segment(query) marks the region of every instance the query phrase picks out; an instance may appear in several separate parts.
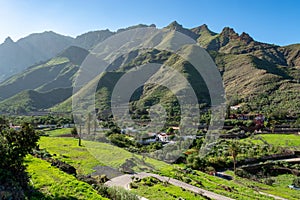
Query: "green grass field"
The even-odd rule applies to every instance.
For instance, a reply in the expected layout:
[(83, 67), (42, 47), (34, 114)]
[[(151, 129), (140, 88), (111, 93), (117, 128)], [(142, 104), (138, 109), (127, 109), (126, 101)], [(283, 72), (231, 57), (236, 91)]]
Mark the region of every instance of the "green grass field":
[[(40, 148), (45, 148), (52, 154), (56, 154), (56, 157), (74, 166), (79, 174), (88, 174), (93, 172), (93, 167), (98, 165), (107, 166), (118, 168), (128, 159), (132, 159), (138, 164), (134, 168), (135, 171), (148, 171), (153, 170), (167, 176), (174, 177), (175, 174), (174, 169), (182, 165), (175, 165), (173, 166), (163, 162), (149, 158), (144, 159), (139, 155), (133, 154), (121, 148), (105, 143), (90, 141), (82, 141), (83, 147), (78, 147), (78, 140), (74, 138), (54, 137), (41, 137), (39, 144), (40, 144)], [(237, 177), (235, 180), (229, 181), (216, 177), (197, 171), (197, 174), (182, 174), (182, 177), (188, 178), (192, 180), (191, 184), (235, 199), (274, 199), (272, 198), (261, 194), (256, 190), (293, 200), (298, 199), (299, 191), (290, 191), (287, 185), (291, 184), (292, 178), (288, 175), (281, 175), (277, 177), (273, 186), (269, 186), (264, 184)], [(136, 191), (140, 196), (149, 197), (149, 199), (157, 199), (161, 198), (166, 199), (174, 199), (174, 196), (181, 197), (181, 189), (174, 186), (169, 186), (165, 187), (158, 184), (158, 186), (149, 187), (143, 186), (136, 190)], [(269, 143), (278, 144), (277, 140), (281, 135), (262, 135)], [(298, 136), (290, 135), (285, 135), (289, 141), (293, 136), (298, 140)], [(255, 142), (263, 142), (259, 140), (252, 140)], [(194, 199), (188, 197), (185, 199)], [(229, 171), (228, 173), (233, 173)]]
[(72, 129), (73, 128), (60, 128), (62, 129), (48, 130), (44, 132), (47, 134), (51, 137), (55, 137), (67, 134), (70, 134)]
[(53, 155), (53, 154), (57, 155), (55, 157), (73, 166), (77, 169), (77, 173), (82, 174), (88, 174), (94, 171), (93, 170), (92, 168), (98, 165), (105, 165), (93, 157), (87, 149), (83, 146), (84, 147), (79, 147), (78, 144), (78, 140), (73, 138), (53, 137), (41, 137), (40, 141), (39, 142), (40, 148), (46, 148), (46, 149), (49, 153)]
[(188, 191), (176, 186), (168, 184), (164, 184), (160, 181), (152, 186), (147, 186), (142, 183), (143, 181), (141, 183), (137, 183), (138, 188), (134, 189), (132, 189), (133, 192), (140, 196), (153, 200), (170, 200), (177, 199), (181, 198), (191, 200), (198, 200), (205, 199), (205, 198), (198, 194)]
[(253, 199), (275, 199), (273, 198), (259, 193), (259, 191), (288, 199), (295, 200), (300, 198), (300, 191), (290, 190), (287, 186), (291, 184), (294, 177), (293, 175), (279, 175), (278, 177), (274, 177), (275, 181), (272, 187), (265, 184), (256, 182), (251, 180), (238, 177), (238, 176), (234, 177), (233, 173), (233, 171), (226, 171), (226, 174), (232, 175), (235, 179), (230, 181), (214, 176), (210, 175), (196, 170), (196, 174), (188, 173), (186, 174), (177, 172), (173, 169), (178, 169), (180, 165), (175, 165), (175, 166), (164, 169), (160, 172), (164, 175), (176, 178), (177, 179), (185, 179), (189, 178), (191, 180), (190, 184), (234, 199), (252, 200)]
[(291, 148), (300, 149), (300, 135), (290, 134), (260, 134), (243, 140), (248, 141), (250, 141), (254, 143), (261, 143), (263, 142), (259, 139), (260, 137), (268, 143), (274, 145), (274, 146), (287, 147)]
[(78, 144), (78, 140), (73, 138), (55, 137), (41, 137), (39, 142), (40, 148), (44, 148), (52, 154), (56, 154), (56, 157), (74, 166), (79, 174), (88, 174), (93, 172), (93, 168), (98, 165), (107, 166), (118, 168), (128, 159), (132, 158), (138, 165), (132, 168), (137, 171), (143, 171), (143, 169), (152, 170), (160, 170), (160, 169), (168, 166), (168, 164), (164, 162), (149, 158), (142, 159), (142, 156), (131, 153), (121, 148), (105, 143), (96, 142), (90, 141), (82, 141), (83, 146), (79, 147)]
[(262, 135), (259, 135), (270, 144), (277, 145), (275, 146), (291, 147), (295, 147), (300, 148), (300, 135), (288, 134), (266, 134)]
[(27, 156), (26, 161), (27, 167), (27, 171), (31, 177), (31, 184), (35, 189), (40, 191), (35, 193), (34, 197), (29, 198), (38, 200), (43, 199), (90, 199), (94, 200), (107, 199), (100, 196), (89, 184), (79, 181), (73, 176), (65, 173), (56, 168), (51, 166), (51, 164), (46, 161), (31, 156)]
[[(197, 174), (195, 175), (188, 175), (188, 176), (191, 180), (200, 182), (201, 184), (202, 185), (197, 185), (202, 188), (234, 199), (242, 199), (246, 200), (259, 199), (273, 199), (271, 198), (260, 194), (252, 188), (245, 186), (234, 180), (229, 181), (224, 179), (206, 174), (202, 172), (197, 172)], [(195, 182), (192, 183), (197, 186)]]
[[(300, 191), (288, 189), (288, 185), (291, 185), (293, 180), (296, 176), (289, 174), (284, 174), (276, 177), (272, 177), (275, 181), (273, 185), (271, 186), (261, 183), (259, 183), (255, 181), (251, 181), (251, 180), (238, 177), (236, 177), (236, 182), (237, 182), (241, 185), (248, 186), (246, 187), (257, 189), (263, 192), (285, 198), (287, 199), (296, 200), (300, 199)], [(226, 171), (227, 174), (229, 174), (233, 175), (233, 171)]]

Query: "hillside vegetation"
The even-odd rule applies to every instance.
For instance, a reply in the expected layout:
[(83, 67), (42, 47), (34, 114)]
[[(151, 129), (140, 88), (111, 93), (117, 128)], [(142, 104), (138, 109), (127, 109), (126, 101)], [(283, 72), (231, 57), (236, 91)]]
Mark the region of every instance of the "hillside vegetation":
[[(206, 49), (214, 60), (223, 78), (228, 105), (240, 105), (243, 113), (254, 113), (261, 112), (268, 116), (273, 115), (296, 118), (299, 114), (299, 94), (300, 86), (299, 81), (300, 75), (299, 71), (300, 65), (300, 46), (296, 44), (282, 47), (256, 41), (246, 33), (238, 34), (232, 28), (226, 27), (219, 33), (215, 33), (208, 29), (207, 24), (190, 29), (185, 28), (177, 22), (173, 22), (164, 29), (175, 30), (196, 40), (200, 46)], [(71, 111), (71, 90), (80, 65), (89, 52), (79, 47), (70, 47), (55, 57), (39, 65), (33, 66), (22, 73), (14, 76), (0, 84), (0, 112), (9, 113), (23, 113), (45, 109), (51, 109), (57, 111)], [(96, 107), (103, 113), (109, 113), (111, 93), (114, 86), (123, 74), (137, 66), (148, 63), (158, 63), (167, 65), (177, 70), (185, 76), (192, 86), (197, 95), (199, 104), (203, 106), (210, 104), (207, 88), (202, 77), (197, 74), (190, 63), (167, 51), (154, 49), (152, 50), (135, 50), (112, 60), (107, 72), (100, 76), (100, 80), (95, 79), (90, 81), (99, 81), (96, 97), (98, 99)], [(178, 113), (177, 101), (173, 93), (166, 88), (153, 84), (148, 84), (135, 91), (131, 105), (133, 113), (137, 117), (146, 111), (148, 107), (160, 102), (166, 107), (169, 113)], [(82, 41), (80, 46), (89, 48), (99, 42), (113, 34), (107, 31), (91, 32), (78, 37), (78, 41)], [(171, 34), (165, 34), (159, 47), (171, 47), (176, 44)], [(57, 99), (49, 104), (49, 101), (35, 100), (44, 96), (47, 92), (47, 97)], [(185, 83), (177, 81), (176, 91), (186, 87)], [(55, 92), (60, 88), (69, 88), (65, 94)], [(18, 104), (23, 106), (19, 109), (10, 109)], [(148, 27), (142, 24), (135, 27), (129, 27), (127, 30), (138, 27)], [(154, 38), (149, 38), (149, 43), (155, 42)], [(34, 90), (35, 92), (26, 91), (24, 95), (24, 90)], [(126, 31), (122, 29), (118, 32)]]

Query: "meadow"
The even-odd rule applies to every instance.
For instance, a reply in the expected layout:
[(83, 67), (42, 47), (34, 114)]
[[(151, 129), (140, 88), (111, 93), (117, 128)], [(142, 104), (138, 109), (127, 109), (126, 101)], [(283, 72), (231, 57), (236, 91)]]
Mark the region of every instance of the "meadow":
[(36, 191), (30, 199), (34, 200), (49, 199), (86, 199), (101, 200), (107, 199), (100, 196), (92, 187), (92, 186), (84, 182), (78, 181), (74, 176), (66, 174), (55, 167), (52, 167), (51, 164), (46, 161), (36, 158), (32, 156), (27, 156), (26, 161), (27, 171), (31, 177), (30, 179), (30, 183)]
[(258, 134), (243, 140), (254, 142), (252, 143), (263, 143), (263, 141), (267, 142), (269, 144), (280, 147), (286, 147), (295, 149), (300, 150), (300, 135), (292, 134)]
[(165, 183), (163, 183), (160, 181), (152, 177), (142, 179), (140, 182), (134, 183), (134, 184), (137, 188), (132, 189), (132, 191), (140, 196), (142, 196), (152, 200), (162, 200), (160, 199), (169, 200), (177, 199), (181, 198), (191, 200), (199, 200), (206, 199), (200, 195), (186, 190), (176, 186)]
[[(235, 179), (230, 181), (198, 171), (182, 172), (186, 165), (180, 164), (171, 165), (154, 159), (131, 153), (123, 149), (110, 144), (92, 141), (82, 141), (82, 146), (78, 146), (78, 139), (70, 137), (54, 137), (64, 134), (68, 129), (56, 131), (50, 132), (51, 137), (41, 137), (39, 142), (40, 148), (45, 149), (56, 158), (74, 166), (77, 170), (77, 174), (90, 174), (96, 170), (92, 169), (97, 166), (108, 166), (118, 169), (129, 160), (136, 164), (132, 168), (135, 172), (144, 171), (152, 172), (175, 178), (207, 190), (211, 191), (236, 199), (274, 199), (259, 192), (267, 193), (293, 200), (299, 199), (300, 195), (299, 191), (294, 190), (290, 190), (287, 186), (291, 184), (294, 177), (293, 175), (280, 175), (274, 178), (275, 182), (272, 186), (246, 179), (234, 176), (232, 171), (226, 171), (226, 173), (233, 176)], [(139, 195), (151, 199), (174, 199), (174, 197), (182, 197), (186, 199), (194, 199), (196, 194), (185, 191), (178, 187), (171, 185), (165, 185), (162, 183), (158, 183), (150, 187), (140, 184), (138, 188), (132, 191)], [(283, 135), (284, 137), (280, 139), (281, 135), (272, 135), (265, 134), (254, 136), (257, 138), (245, 139), (250, 140), (254, 143), (262, 143), (259, 137), (271, 144), (276, 145), (289, 144), (291, 146), (300, 144), (300, 137), (295, 135)], [(32, 163), (28, 170), (37, 173), (44, 173), (35, 170), (33, 165), (40, 165), (39, 162), (47, 164), (35, 158), (29, 159)], [(47, 187), (36, 185), (39, 191), (48, 191), (52, 194), (58, 192), (54, 189), (42, 189)], [(32, 179), (38, 182), (48, 182), (44, 180)], [(53, 174), (53, 179), (57, 179), (57, 175)], [(202, 199), (200, 195), (195, 199)], [(46, 173), (50, 174), (46, 169)]]
[(118, 168), (123, 164), (129, 159), (133, 160), (137, 165), (132, 168), (136, 171), (141, 171), (145, 170), (152, 171), (157, 171), (164, 167), (168, 166), (168, 164), (164, 162), (149, 158), (144, 158), (140, 155), (133, 154), (121, 148), (105, 143), (96, 142), (92, 141), (82, 141), (82, 146), (78, 146), (78, 140), (74, 138), (70, 137), (41, 137), (39, 144), (41, 149), (45, 148), (50, 154), (55, 155), (55, 157), (74, 166), (79, 174), (89, 174), (93, 172), (93, 168), (99, 165), (102, 166), (108, 166)]

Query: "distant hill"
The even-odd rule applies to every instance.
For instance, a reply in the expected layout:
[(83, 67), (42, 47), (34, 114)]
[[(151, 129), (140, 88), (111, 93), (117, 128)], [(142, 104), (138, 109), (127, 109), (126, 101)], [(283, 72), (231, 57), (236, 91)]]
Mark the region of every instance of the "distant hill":
[(5, 41), (3, 44), (0, 44), (0, 82), (3, 81), (9, 77), (22, 71), (33, 65), (39, 64), (57, 55), (57, 54), (71, 46), (76, 46), (81, 47), (88, 50), (114, 33), (107, 30), (102, 31), (94, 31), (83, 34), (75, 38), (65, 36), (49, 31), (41, 33), (35, 33), (30, 35), (15, 42), (9, 37)]
[[(219, 34), (209, 30), (208, 25), (204, 25), (190, 29), (185, 28), (175, 21), (164, 28), (178, 31), (196, 40), (201, 46), (207, 50), (217, 65), (223, 79), (228, 105), (241, 105), (241, 112), (253, 113), (262, 112), (268, 115), (280, 115), (294, 117), (299, 116), (300, 98), (300, 45), (280, 46), (255, 41), (248, 33), (237, 34), (231, 27), (225, 27)], [(70, 92), (80, 64), (89, 52), (84, 49), (90, 49), (114, 33), (107, 30), (90, 32), (77, 37), (70, 43), (70, 47), (43, 63), (32, 66), (21, 73), (13, 76), (0, 84), (0, 112), (8, 112), (8, 108), (13, 108), (17, 105), (25, 105), (19, 111), (29, 111), (43, 109), (62, 110), (71, 110), (71, 96)], [(112, 89), (121, 76), (128, 70), (145, 63), (164, 63), (180, 71), (192, 85), (198, 97), (200, 104), (209, 105), (208, 92), (203, 80), (197, 76), (190, 63), (183, 60), (167, 51), (159, 51), (154, 49), (133, 51), (116, 59), (112, 63), (108, 71), (101, 76), (96, 96), (100, 99), (96, 105), (102, 111), (109, 109)], [(132, 107), (141, 107), (154, 104), (159, 100), (167, 105), (176, 103), (176, 98), (166, 88), (156, 85), (146, 85), (135, 92), (132, 98)], [(172, 43), (172, 36), (168, 34), (160, 45), (177, 45)], [(142, 27), (146, 25), (139, 25), (118, 30), (120, 32), (137, 27)], [(42, 100), (45, 96), (57, 99), (54, 101), (46, 101)], [(184, 83), (178, 82), (177, 89), (185, 87)], [(8, 39), (5, 43), (14, 43)], [(173, 109), (170, 113), (179, 111)], [(61, 93), (65, 89), (67, 93)]]
[(85, 33), (76, 37), (73, 43), (73, 45), (81, 47), (88, 50), (92, 48), (97, 44), (102, 41), (111, 36), (115, 33), (108, 30), (101, 30), (99, 31), (93, 31)]
[(45, 92), (40, 92), (32, 90), (26, 90), (19, 93), (1, 102), (0, 106), (0, 110), (5, 113), (12, 113), (16, 114), (23, 113), (27, 113), (32, 111), (43, 110), (50, 108), (59, 103), (65, 100), (71, 96), (72, 94), (72, 88), (70, 87), (68, 88), (59, 88), (55, 89)]
[(15, 42), (8, 36), (4, 43), (0, 45), (0, 82), (12, 75), (22, 71), (31, 65), (36, 64), (51, 58), (64, 49), (72, 44), (72, 38), (54, 33), (55, 32), (43, 32), (45, 33), (32, 34)]
[(62, 52), (57, 56), (44, 63), (29, 68), (23, 72), (12, 77), (1, 84), (0, 85), (0, 96), (1, 100), (0, 107), (0, 112), (11, 113), (26, 113), (26, 112), (49, 108), (69, 98), (72, 94), (73, 79), (74, 79), (81, 63), (88, 54), (88, 51), (79, 47), (72, 46)]

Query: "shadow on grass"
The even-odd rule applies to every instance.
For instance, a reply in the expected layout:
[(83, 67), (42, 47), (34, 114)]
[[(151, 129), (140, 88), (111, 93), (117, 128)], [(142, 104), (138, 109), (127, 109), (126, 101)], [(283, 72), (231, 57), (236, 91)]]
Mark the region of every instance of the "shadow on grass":
[(29, 192), (26, 193), (26, 197), (30, 200), (77, 200), (77, 198), (68, 196), (67, 197), (65, 196), (52, 195), (50, 196), (43, 193), (33, 188), (31, 188)]

